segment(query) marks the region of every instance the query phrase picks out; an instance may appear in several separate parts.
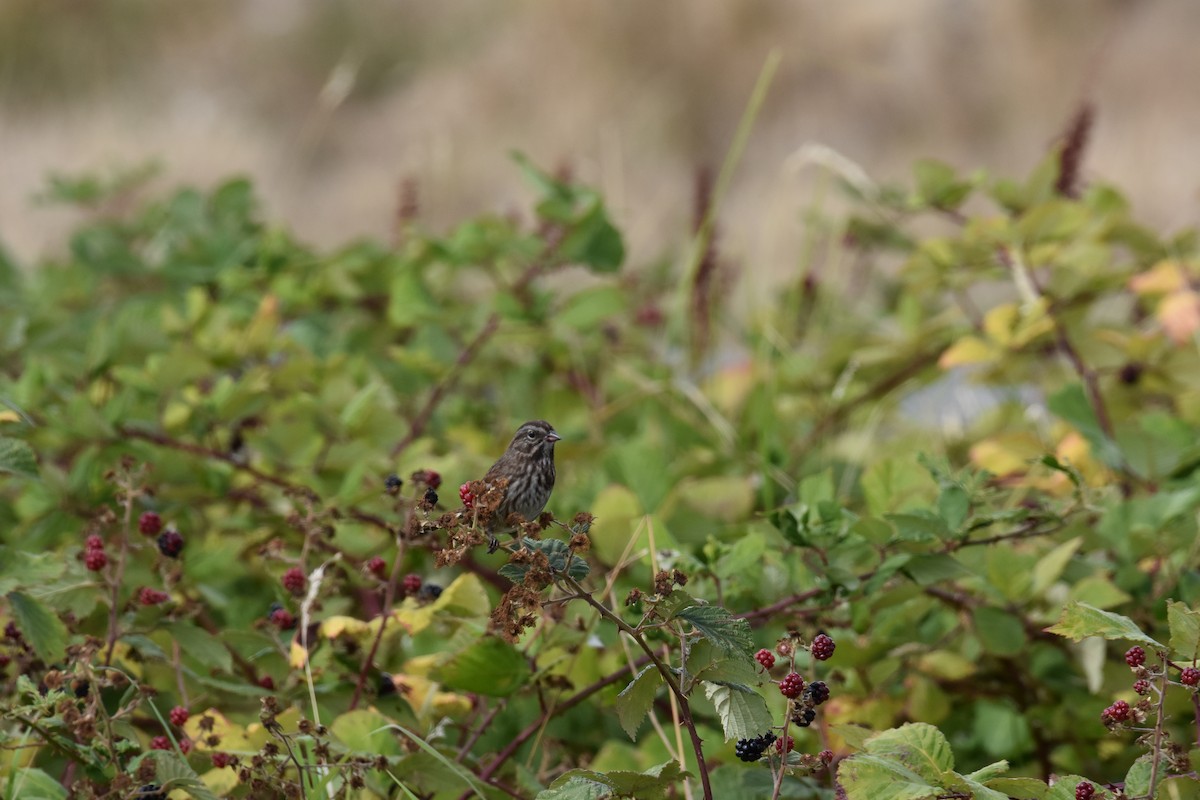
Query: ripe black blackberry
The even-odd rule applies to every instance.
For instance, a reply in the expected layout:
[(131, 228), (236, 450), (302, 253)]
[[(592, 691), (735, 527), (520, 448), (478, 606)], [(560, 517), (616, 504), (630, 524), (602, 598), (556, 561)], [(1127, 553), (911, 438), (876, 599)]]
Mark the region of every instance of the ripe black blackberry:
[(751, 762), (758, 761), (762, 756), (764, 752), (777, 738), (771, 731), (761, 736), (739, 740), (735, 746), (735, 753), (739, 759), (745, 762)]
[(815, 709), (808, 707), (798, 707), (791, 716), (791, 721), (799, 727), (807, 727), (811, 725), (816, 717)]
[(389, 494), (397, 494), (403, 486), (403, 481), (399, 477), (399, 476), (393, 473), (388, 475), (385, 480), (385, 491)]
[(810, 646), (810, 650), (814, 658), (821, 661), (828, 660), (834, 653), (836, 646), (831, 637), (824, 633), (819, 633), (813, 640)]
[(169, 558), (178, 558), (184, 547), (184, 540), (181, 534), (177, 530), (171, 529), (167, 529), (160, 534), (157, 539), (158, 548), (161, 554)]
[(803, 693), (803, 700), (815, 706), (820, 705), (827, 701), (830, 696), (830, 691), (827, 685), (822, 681), (814, 681), (807, 686)]
[(1139, 646), (1133, 646), (1126, 652), (1124, 657), (1126, 662), (1130, 667), (1135, 669), (1145, 664), (1146, 656), (1144, 649)]

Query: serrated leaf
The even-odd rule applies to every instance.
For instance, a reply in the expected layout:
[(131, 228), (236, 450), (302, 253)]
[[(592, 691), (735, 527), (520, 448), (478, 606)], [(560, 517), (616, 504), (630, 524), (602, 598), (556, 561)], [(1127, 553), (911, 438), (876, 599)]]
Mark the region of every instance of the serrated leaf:
[(726, 740), (751, 738), (767, 733), (773, 724), (773, 718), (764, 698), (753, 690), (746, 686), (732, 683), (719, 683), (704, 681), (703, 685), (706, 696), (712, 702), (721, 722)]
[(1047, 628), (1046, 631), (1077, 641), (1088, 637), (1095, 636), (1111, 640), (1126, 640), (1148, 645), (1157, 649), (1163, 649), (1163, 645), (1147, 635), (1128, 617), (1098, 609), (1085, 603), (1071, 602), (1066, 606), (1058, 623)]
[(189, 793), (194, 800), (219, 800), (211, 791), (189, 764), (173, 751), (153, 750), (145, 756), (156, 763), (156, 781), (166, 792), (175, 789), (183, 789)]
[(847, 800), (931, 800), (943, 793), (938, 786), (932, 785), (896, 761), (867, 753), (857, 753), (842, 761), (837, 769), (838, 783), (844, 790)]
[(954, 758), (948, 742), (940, 730), (926, 723), (907, 723), (900, 727), (881, 732), (869, 739), (866, 745), (867, 752), (896, 759), (926, 779), (936, 781), (945, 772), (954, 769)]
[(6, 595), (15, 621), (23, 635), (41, 659), (48, 664), (60, 662), (64, 659), (68, 633), (66, 627), (58, 617), (40, 602), (21, 592), (13, 591)]
[(666, 797), (680, 781), (689, 776), (673, 760), (654, 767), (643, 773), (628, 771), (597, 772), (589, 770), (577, 769), (565, 773), (555, 780), (549, 788), (538, 793), (535, 800), (596, 800), (613, 797), (629, 797), (641, 800), (659, 800)]
[(461, 691), (468, 691), (489, 696), (500, 697), (511, 695), (525, 685), (531, 674), (527, 659), (522, 653), (510, 644), (494, 636), (485, 636), (469, 648), (452, 656), (450, 660), (442, 665), (438, 677), (440, 682), (448, 688)]
[(727, 610), (719, 606), (709, 605), (697, 605), (682, 609), (674, 617), (688, 622), (718, 648), (733, 653), (742, 653), (749, 659), (753, 652), (753, 638), (749, 621), (742, 618), (736, 618)]
[[(527, 537), (523, 542), (526, 548), (539, 551), (546, 555), (551, 569), (557, 573), (565, 573), (576, 580), (583, 580), (590, 572), (590, 568), (585, 560), (571, 552), (567, 543), (557, 539), (535, 540)], [(510, 561), (502, 566), (497, 572), (514, 583), (522, 583), (532, 565), (527, 563), (515, 563)]]
[(1144, 755), (1133, 762), (1125, 777), (1124, 787), (1126, 795), (1130, 797), (1139, 797), (1148, 796), (1150, 791), (1150, 776), (1152, 769), (1152, 760), (1150, 756)]
[(24, 798), (26, 800), (67, 800), (67, 790), (56, 780), (40, 769), (34, 768), (24, 768), (18, 770), (6, 780), (0, 783), (0, 797)]
[(1188, 661), (1195, 660), (1200, 653), (1200, 613), (1189, 608), (1186, 604), (1171, 600), (1168, 604), (1168, 622), (1170, 633), (1170, 647), (1172, 652), (1177, 658)]
[(0, 472), (6, 472), (31, 477), (37, 477), (38, 469), (36, 456), (33, 450), (25, 441), (9, 437), (0, 437)]
[(661, 673), (652, 664), (644, 667), (618, 696), (616, 707), (621, 726), (632, 740), (636, 741), (638, 729), (648, 713), (658, 690), (664, 683)]

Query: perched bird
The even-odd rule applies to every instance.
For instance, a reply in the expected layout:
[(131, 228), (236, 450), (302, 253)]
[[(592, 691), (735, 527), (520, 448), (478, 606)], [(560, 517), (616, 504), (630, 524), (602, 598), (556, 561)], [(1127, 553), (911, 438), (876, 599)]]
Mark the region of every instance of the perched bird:
[[(515, 513), (528, 521), (534, 520), (541, 514), (554, 488), (556, 473), (554, 461), (554, 446), (561, 438), (548, 422), (541, 420), (525, 422), (516, 432), (506, 451), (488, 471), (483, 480), (488, 484), (503, 479), (507, 480), (503, 500), (497, 510), (489, 527), (489, 534), (505, 529), (508, 516)], [(492, 534), (492, 551), (498, 546)]]

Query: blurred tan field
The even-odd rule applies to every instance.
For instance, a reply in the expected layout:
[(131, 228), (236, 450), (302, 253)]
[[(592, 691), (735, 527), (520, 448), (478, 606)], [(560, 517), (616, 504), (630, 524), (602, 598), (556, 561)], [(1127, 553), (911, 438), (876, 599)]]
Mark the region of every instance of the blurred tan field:
[(1164, 0), (857, 0), (853, 2), (692, 0), (581, 2), (466, 0), (438, 3), (313, 0), (4, 0), (0, 5), (0, 240), (25, 262), (55, 253), (76, 213), (34, 202), (48, 174), (119, 170), (156, 160), (162, 169), (156, 185), (211, 184), (234, 172), (256, 180), (269, 215), (325, 246), (362, 235), (389, 236), (402, 180), (416, 183), (422, 221), (439, 229), (478, 211), (519, 211), (530, 196), (508, 154), (519, 149), (547, 168), (563, 165), (604, 191), (630, 243), (632, 263), (681, 255), (691, 218), (693, 176), (700, 165), (720, 166), (767, 54), (777, 48), (781, 64), (720, 214), (724, 255), (745, 266), (752, 289), (794, 268), (807, 212), (828, 207), (829, 185), (803, 155), (815, 143), (840, 153), (878, 180), (903, 179), (916, 157), (933, 156), (963, 168), (1022, 175), (1050, 148), (1083, 97), (1095, 99), (1098, 115), (1085, 163), (1085, 175), (1122, 185), (1144, 219), (1169, 228), (1195, 223), (1200, 204), (1200, 90), (1200, 3)]

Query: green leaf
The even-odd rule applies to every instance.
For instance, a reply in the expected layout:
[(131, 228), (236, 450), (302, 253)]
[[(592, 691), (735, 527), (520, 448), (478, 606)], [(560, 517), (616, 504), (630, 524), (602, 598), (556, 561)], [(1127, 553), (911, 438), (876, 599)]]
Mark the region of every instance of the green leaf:
[(582, 264), (597, 273), (612, 273), (619, 269), (625, 257), (625, 247), (621, 234), (608, 218), (602, 203), (597, 199), (592, 207), (576, 221), (574, 227), (564, 238), (559, 248), (559, 255), (565, 260)]
[(1163, 645), (1147, 635), (1128, 617), (1099, 609), (1081, 602), (1071, 602), (1066, 606), (1058, 623), (1046, 629), (1046, 631), (1077, 641), (1087, 637), (1096, 636), (1111, 640), (1127, 640), (1151, 646), (1159, 650), (1163, 649)]
[(210, 790), (186, 761), (173, 751), (153, 750), (144, 757), (154, 761), (156, 766), (155, 780), (164, 790), (183, 789), (195, 800), (218, 800), (217, 796)]
[(1048, 398), (1047, 405), (1051, 412), (1070, 424), (1088, 441), (1097, 457), (1108, 466), (1118, 470), (1123, 468), (1125, 460), (1117, 444), (1104, 433), (1086, 396), (1083, 387), (1079, 384), (1071, 384)]
[(0, 796), (7, 798), (22, 798), (22, 800), (66, 800), (68, 796), (67, 790), (56, 780), (40, 769), (34, 768), (22, 768), (0, 785)]
[(1074, 537), (1056, 547), (1038, 561), (1033, 570), (1032, 593), (1037, 596), (1041, 595), (1057, 581), (1083, 542), (1082, 537)]
[(1152, 757), (1144, 754), (1133, 762), (1125, 777), (1124, 788), (1127, 797), (1139, 797), (1148, 796), (1150, 792), (1150, 775), (1152, 768)]
[(38, 477), (38, 468), (36, 456), (33, 450), (25, 441), (9, 437), (0, 437), (0, 471), (30, 477)]
[(721, 722), (726, 740), (751, 738), (768, 732), (774, 723), (773, 718), (764, 698), (758, 693), (746, 686), (732, 683), (719, 683), (704, 681), (703, 685), (706, 696), (712, 702)]
[(41, 588), (53, 582), (63, 574), (66, 569), (66, 564), (60, 553), (50, 552), (36, 554), (7, 547), (0, 547), (0, 594), (5, 594), (16, 589), (25, 588)]
[(599, 772), (580, 769), (571, 770), (558, 777), (549, 788), (536, 794), (536, 800), (596, 800), (613, 797), (628, 797), (640, 800), (664, 800), (673, 792), (677, 784), (688, 776), (673, 760), (656, 766), (645, 772), (621, 771)]
[(28, 595), (17, 591), (12, 591), (6, 595), (14, 618), (24, 637), (42, 660), (48, 664), (58, 663), (64, 659), (68, 634), (66, 627), (59, 618), (41, 603)]
[(970, 498), (968, 494), (962, 487), (955, 485), (949, 485), (942, 489), (937, 501), (938, 513), (944, 521), (947, 528), (952, 532), (958, 532), (966, 520), (970, 509)]
[[(1087, 779), (1074, 775), (1061, 776), (1043, 796), (1047, 800), (1075, 800), (1076, 787)], [(1106, 798), (1112, 796), (1097, 786), (1096, 798)]]
[(616, 705), (618, 717), (623, 728), (632, 740), (636, 741), (638, 729), (651, 708), (655, 695), (664, 682), (661, 673), (651, 664), (643, 668), (618, 696)]
[(926, 723), (908, 723), (900, 727), (881, 732), (867, 741), (866, 752), (895, 759), (926, 779), (935, 780), (954, 767), (954, 758), (948, 742), (939, 729)]
[(898, 761), (868, 753), (857, 753), (842, 761), (838, 766), (837, 774), (839, 783), (844, 790), (847, 800), (932, 800), (944, 793), (939, 786), (930, 783)]
[(743, 653), (748, 660), (754, 651), (754, 643), (749, 620), (734, 617), (723, 607), (712, 605), (697, 605), (687, 607), (679, 611), (674, 617), (685, 620), (717, 647), (731, 653)]
[(1189, 608), (1186, 604), (1170, 600), (1168, 604), (1168, 624), (1170, 632), (1170, 648), (1175, 657), (1187, 661), (1195, 660), (1200, 654), (1200, 613)]
[(389, 722), (382, 714), (372, 710), (357, 709), (340, 715), (330, 724), (330, 729), (335, 737), (340, 741), (352, 752), (391, 755), (399, 755), (402, 751), (396, 737), (390, 734), (386, 728)]
[(496, 697), (512, 695), (529, 681), (530, 668), (526, 657), (513, 646), (495, 636), (485, 636), (472, 646), (454, 656), (442, 666), (439, 676), (439, 681), (448, 688)]
[(220, 639), (189, 622), (179, 622), (166, 627), (167, 632), (178, 642), (184, 654), (205, 666), (227, 673), (232, 671), (232, 656)]
[[(573, 554), (566, 542), (555, 539), (537, 540), (526, 537), (523, 541), (524, 547), (544, 553), (548, 557), (550, 568), (557, 573), (566, 573), (576, 580), (583, 580), (590, 572), (590, 568), (585, 560)], [(501, 566), (498, 573), (515, 583), (521, 583), (532, 566), (526, 563), (515, 563), (511, 561)]]
[(926, 586), (942, 582), (964, 578), (973, 577), (974, 573), (950, 555), (944, 554), (928, 554), (914, 557), (899, 570), (908, 575), (917, 585)]
[(986, 786), (1016, 800), (1043, 800), (1049, 792), (1049, 788), (1045, 782), (1034, 778), (994, 778), (985, 782)]
[(982, 700), (975, 703), (974, 733), (985, 751), (993, 756), (1009, 755), (1016, 756), (1029, 751), (1032, 747), (1032, 739), (1027, 719), (1016, 709), (1004, 703)]
[(973, 611), (975, 629), (982, 645), (987, 652), (1003, 657), (1016, 655), (1024, 649), (1026, 642), (1025, 630), (1019, 618), (998, 608), (982, 606)]

